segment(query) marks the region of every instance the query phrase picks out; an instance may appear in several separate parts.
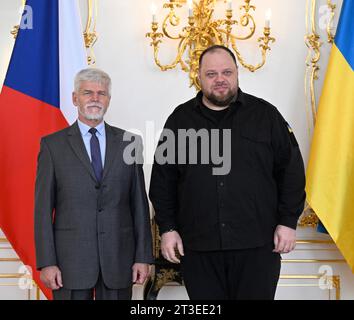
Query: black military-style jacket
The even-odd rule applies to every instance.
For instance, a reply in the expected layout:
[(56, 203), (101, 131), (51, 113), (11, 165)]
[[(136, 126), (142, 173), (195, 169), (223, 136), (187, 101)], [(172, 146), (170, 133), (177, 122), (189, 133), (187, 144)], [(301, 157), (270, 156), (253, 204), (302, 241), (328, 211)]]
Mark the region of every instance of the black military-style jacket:
[[(207, 251), (251, 248), (261, 246), (273, 241), (274, 232), (277, 225), (283, 225), (295, 229), (305, 201), (305, 178), (303, 160), (295, 137), (290, 127), (276, 108), (268, 102), (254, 96), (244, 93), (239, 89), (237, 98), (229, 107), (224, 118), (219, 123), (208, 114), (202, 104), (202, 92), (198, 93), (196, 97), (177, 107), (167, 120), (165, 127), (175, 133), (176, 138), (171, 149), (171, 142), (165, 137), (161, 137), (158, 148), (169, 146), (165, 151), (164, 155), (170, 151), (169, 159), (175, 158), (175, 163), (156, 161), (157, 150), (152, 172), (149, 195), (155, 210), (155, 217), (161, 234), (171, 229), (177, 230), (181, 235), (184, 246), (192, 250)], [(219, 156), (229, 152), (231, 161), (230, 169), (227, 174), (215, 174), (214, 167), (219, 167), (211, 154), (213, 138), (208, 140), (198, 139), (181, 143), (177, 136), (181, 129), (207, 130), (210, 134), (217, 129), (231, 129), (231, 144), (223, 144), (225, 137), (220, 131), (219, 140)], [(194, 150), (198, 151), (197, 163), (190, 163), (188, 159)], [(178, 155), (186, 151), (186, 163), (178, 163)], [(210, 161), (205, 161), (205, 147), (209, 144)]]

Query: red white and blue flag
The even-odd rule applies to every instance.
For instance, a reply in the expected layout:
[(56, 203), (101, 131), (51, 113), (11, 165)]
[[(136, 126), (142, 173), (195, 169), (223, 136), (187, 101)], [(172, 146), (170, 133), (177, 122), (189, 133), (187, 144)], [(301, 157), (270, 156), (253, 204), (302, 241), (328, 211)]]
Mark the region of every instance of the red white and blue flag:
[(2, 121), (0, 128), (0, 179), (2, 187), (0, 194), (0, 227), (16, 252), (24, 264), (32, 268), (34, 280), (41, 288), (47, 297), (51, 297), (50, 291), (44, 287), (39, 280), (39, 275), (35, 267), (34, 224), (34, 192), (37, 158), (41, 137), (61, 129), (74, 122), (77, 116), (77, 111), (71, 101), (71, 94), (73, 90), (73, 80), (76, 73), (81, 69), (87, 67), (84, 42), (77, 0), (28, 0), (26, 4), (33, 14), (31, 29), (19, 29), (6, 76), (0, 95), (0, 110)]

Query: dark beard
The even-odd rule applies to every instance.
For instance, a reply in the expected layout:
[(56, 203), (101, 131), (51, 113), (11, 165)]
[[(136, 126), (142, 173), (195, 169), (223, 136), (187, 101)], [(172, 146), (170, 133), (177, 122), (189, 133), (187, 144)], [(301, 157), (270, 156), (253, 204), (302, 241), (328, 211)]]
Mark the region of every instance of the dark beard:
[(212, 93), (210, 95), (204, 94), (206, 99), (210, 101), (213, 105), (221, 107), (225, 107), (229, 105), (232, 101), (234, 98), (236, 94), (236, 92), (234, 92), (230, 91), (229, 94), (222, 98), (217, 97), (217, 96)]

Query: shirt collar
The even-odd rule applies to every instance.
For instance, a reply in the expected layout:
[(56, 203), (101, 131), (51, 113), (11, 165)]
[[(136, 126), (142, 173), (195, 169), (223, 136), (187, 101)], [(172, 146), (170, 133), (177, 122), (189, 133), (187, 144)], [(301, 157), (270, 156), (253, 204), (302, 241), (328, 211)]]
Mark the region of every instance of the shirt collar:
[[(79, 119), (77, 120), (80, 131), (83, 136), (91, 133), (87, 132), (92, 128), (86, 124), (82, 122)], [(98, 133), (103, 136), (105, 133), (105, 124), (103, 120), (102, 122), (95, 127), (96, 128)]]

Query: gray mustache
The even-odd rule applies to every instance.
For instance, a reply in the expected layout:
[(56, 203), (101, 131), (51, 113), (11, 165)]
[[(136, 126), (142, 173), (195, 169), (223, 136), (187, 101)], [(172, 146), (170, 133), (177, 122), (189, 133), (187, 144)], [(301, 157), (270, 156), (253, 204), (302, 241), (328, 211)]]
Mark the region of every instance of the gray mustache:
[(84, 107), (90, 108), (91, 107), (95, 107), (101, 109), (103, 109), (103, 106), (97, 104), (93, 104), (91, 105), (87, 105)]

